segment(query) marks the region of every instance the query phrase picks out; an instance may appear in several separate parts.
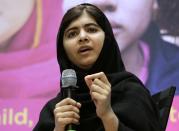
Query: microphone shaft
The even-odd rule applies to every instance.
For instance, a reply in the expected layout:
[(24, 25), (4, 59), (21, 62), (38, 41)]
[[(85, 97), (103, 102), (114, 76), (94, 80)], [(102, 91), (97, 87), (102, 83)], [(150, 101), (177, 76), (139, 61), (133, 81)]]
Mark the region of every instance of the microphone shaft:
[[(71, 87), (62, 88), (64, 89), (63, 92), (63, 97), (66, 98), (70, 98), (75, 99), (75, 91), (76, 87), (70, 86)], [(72, 124), (70, 124), (66, 126), (66, 131), (78, 131), (76, 129), (76, 125)]]

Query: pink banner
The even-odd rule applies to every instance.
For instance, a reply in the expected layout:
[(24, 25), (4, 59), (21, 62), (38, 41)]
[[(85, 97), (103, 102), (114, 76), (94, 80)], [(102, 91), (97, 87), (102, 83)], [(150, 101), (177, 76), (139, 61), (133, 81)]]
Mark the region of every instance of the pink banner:
[[(38, 120), (40, 111), (44, 105), (48, 100), (46, 99), (26, 99), (22, 100), (20, 99), (16, 99), (2, 100), (1, 98), (0, 103), (0, 131), (32, 131), (33, 127), (34, 127)], [(173, 102), (167, 127), (167, 130), (165, 131), (179, 131), (176, 129), (179, 129), (179, 103), (176, 101), (179, 101), (179, 96), (176, 96)]]
[(38, 120), (40, 111), (42, 107), (43, 107), (47, 100), (45, 99), (26, 99), (22, 100), (20, 99), (6, 100), (2, 100), (1, 98), (0, 103), (0, 131), (32, 131), (33, 127), (34, 127)]
[(170, 113), (170, 114), (167, 127), (166, 131), (178, 131), (179, 127), (179, 96), (175, 96), (172, 106)]

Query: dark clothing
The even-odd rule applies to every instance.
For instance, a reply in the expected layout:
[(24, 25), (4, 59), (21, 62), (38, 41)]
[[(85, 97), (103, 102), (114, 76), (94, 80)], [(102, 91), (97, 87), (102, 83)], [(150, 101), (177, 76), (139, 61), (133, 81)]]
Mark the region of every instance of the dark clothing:
[(146, 85), (146, 87), (150, 90), (151, 94), (153, 94), (165, 89), (166, 88), (173, 85), (177, 87), (176, 90), (176, 95), (179, 95), (179, 79), (178, 81), (179, 75), (179, 47), (173, 44), (167, 42), (161, 39), (161, 36), (158, 27), (153, 23), (152, 22), (151, 26), (145, 35), (145, 39), (149, 45), (150, 49), (150, 55), (149, 74), (148, 79)]
[[(119, 119), (120, 122), (118, 131), (160, 131), (160, 130), (157, 111), (148, 91), (144, 88), (142, 84), (136, 77), (129, 73), (125, 72), (121, 72), (116, 74), (112, 74), (108, 76), (110, 83), (112, 83), (112, 90), (111, 103), (113, 110)], [(80, 110), (80, 124), (77, 128), (77, 131), (104, 131), (104, 129), (101, 120), (97, 117), (95, 109), (95, 106), (90, 97), (88, 92), (86, 93), (81, 93), (77, 91), (76, 97), (78, 102), (79, 100), (82, 105), (82, 106)], [(53, 112), (55, 105), (56, 104), (62, 99), (61, 96), (61, 92), (58, 96), (47, 103), (41, 112), (39, 121), (33, 131), (53, 131), (55, 125), (54, 124), (54, 117)]]
[[(105, 33), (105, 38), (102, 50), (97, 60), (91, 68), (87, 70), (81, 69), (69, 61), (63, 46), (63, 34), (67, 23), (69, 23), (72, 21), (70, 16), (65, 21), (63, 17), (62, 21), (57, 38), (57, 57), (60, 67), (61, 72), (66, 69), (74, 69), (76, 73), (77, 77), (77, 86), (79, 87), (76, 91), (76, 95), (75, 99), (83, 105), (80, 109), (80, 126), (79, 124), (76, 131), (104, 131), (104, 127), (100, 118), (97, 117), (95, 105), (90, 96), (89, 89), (86, 84), (84, 78), (87, 75), (97, 73), (102, 71), (107, 77), (111, 85), (111, 106), (119, 121), (119, 131), (160, 131), (160, 128), (158, 112), (155, 105), (152, 100), (150, 94), (137, 77), (132, 74), (125, 71), (125, 68), (121, 58), (120, 52), (116, 41), (112, 32), (112, 29), (107, 19), (103, 13), (95, 8), (92, 10), (97, 12), (92, 14), (93, 15), (97, 14), (97, 17), (100, 16), (97, 22), (102, 29)], [(39, 121), (33, 131), (53, 131), (55, 124), (53, 111), (56, 103), (60, 102), (63, 99), (62, 96), (64, 90), (62, 87), (60, 92), (57, 97), (47, 103), (41, 112)], [(80, 10), (84, 6), (78, 6), (72, 9), (78, 8), (78, 12), (83, 12)], [(74, 13), (69, 11), (69, 14)], [(97, 19), (95, 15), (94, 18)]]

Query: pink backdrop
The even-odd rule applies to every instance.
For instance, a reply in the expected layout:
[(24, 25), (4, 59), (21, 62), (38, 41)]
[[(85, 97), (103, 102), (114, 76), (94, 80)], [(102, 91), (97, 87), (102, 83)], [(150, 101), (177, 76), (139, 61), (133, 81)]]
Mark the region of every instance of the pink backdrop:
[[(62, 14), (61, 4), (61, 0), (37, 0), (34, 7), (33, 11), (30, 16), (28, 20), (20, 30), (15, 34), (11, 40), (11, 45), (8, 51), (0, 53), (0, 62), (1, 60), (0, 69), (0, 131), (31, 131), (34, 126), (38, 120), (40, 111), (46, 102), (51, 98), (57, 95), (60, 90), (59, 85), (59, 81), (60, 77), (59, 72), (59, 68), (56, 59), (56, 35), (60, 22)], [(179, 96), (176, 96), (173, 103), (171, 111), (167, 128), (167, 131), (179, 131)], [(36, 47), (32, 47), (35, 43)], [(36, 42), (34, 42), (36, 38)]]

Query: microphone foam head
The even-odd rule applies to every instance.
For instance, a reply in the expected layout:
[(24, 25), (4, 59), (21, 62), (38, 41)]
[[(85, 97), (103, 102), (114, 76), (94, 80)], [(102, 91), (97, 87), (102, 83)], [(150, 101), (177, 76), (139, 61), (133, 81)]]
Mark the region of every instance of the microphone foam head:
[(71, 86), (76, 86), (77, 82), (77, 78), (76, 73), (73, 69), (65, 69), (67, 70), (63, 70), (62, 75), (62, 88), (68, 87)]

